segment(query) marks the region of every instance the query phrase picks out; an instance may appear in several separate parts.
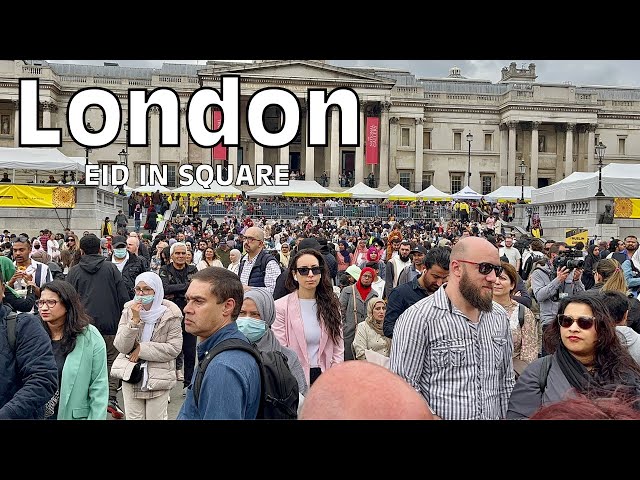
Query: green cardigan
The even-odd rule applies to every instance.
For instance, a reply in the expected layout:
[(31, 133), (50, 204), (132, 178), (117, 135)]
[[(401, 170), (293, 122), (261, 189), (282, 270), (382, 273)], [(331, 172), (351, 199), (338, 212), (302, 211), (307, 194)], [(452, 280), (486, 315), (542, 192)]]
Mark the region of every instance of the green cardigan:
[(57, 418), (61, 420), (84, 419), (106, 420), (109, 390), (106, 349), (104, 339), (95, 326), (90, 325), (77, 337), (75, 348), (66, 357), (62, 372), (62, 377), (60, 385), (60, 395)]

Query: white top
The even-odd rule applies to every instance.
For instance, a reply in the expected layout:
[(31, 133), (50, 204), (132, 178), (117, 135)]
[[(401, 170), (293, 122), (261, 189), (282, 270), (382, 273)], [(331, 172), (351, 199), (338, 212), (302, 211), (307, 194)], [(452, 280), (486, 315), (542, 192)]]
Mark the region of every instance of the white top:
[(321, 330), (317, 315), (317, 306), (316, 299), (299, 299), (300, 305), (301, 313), (307, 346), (307, 352), (309, 360), (310, 368), (319, 367), (318, 358)]

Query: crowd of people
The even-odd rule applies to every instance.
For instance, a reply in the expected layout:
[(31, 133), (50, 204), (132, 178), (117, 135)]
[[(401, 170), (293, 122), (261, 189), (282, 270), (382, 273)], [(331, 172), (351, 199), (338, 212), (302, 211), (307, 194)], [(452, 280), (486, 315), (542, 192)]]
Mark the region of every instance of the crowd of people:
[[(102, 222), (98, 234), (42, 231), (35, 237), (3, 231), (0, 250), (1, 350), (14, 353), (0, 358), (0, 418), (85, 419), (166, 419), (171, 390), (180, 382), (184, 399), (177, 419), (265, 419), (266, 367), (252, 354), (258, 352), (266, 363), (281, 355), (287, 367), (276, 375), (289, 375), (295, 385), (297, 418), (464, 419), (567, 418), (567, 401), (607, 416), (602, 400), (616, 401), (622, 418), (640, 418), (640, 301), (640, 256), (636, 237), (572, 246), (545, 237), (536, 217), (526, 235), (505, 231), (510, 209), (478, 204), (488, 217), (471, 215), (461, 203), (448, 219), (328, 218), (268, 219), (262, 216), (202, 217), (190, 199), (158, 231), (147, 224), (148, 233), (140, 234), (140, 218), (168, 211), (167, 196), (134, 194), (128, 212)], [(216, 348), (240, 340), (255, 350)], [(123, 405), (116, 398), (121, 389)]]

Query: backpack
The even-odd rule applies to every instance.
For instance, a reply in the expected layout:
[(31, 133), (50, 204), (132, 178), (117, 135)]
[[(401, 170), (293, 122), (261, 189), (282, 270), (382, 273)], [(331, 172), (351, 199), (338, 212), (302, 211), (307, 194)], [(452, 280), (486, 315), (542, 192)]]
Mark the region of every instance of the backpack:
[(545, 355), (541, 363), (541, 368), (539, 377), (538, 381), (541, 393), (544, 393), (547, 384), (547, 380), (548, 374), (550, 370), (552, 362), (552, 355)]
[(13, 311), (7, 315), (6, 319), (7, 333), (8, 343), (11, 349), (11, 350), (15, 350), (16, 338), (16, 333), (17, 313)]
[(299, 400), (299, 390), (298, 383), (289, 368), (286, 356), (280, 351), (260, 351), (255, 344), (250, 344), (240, 339), (232, 338), (221, 342), (208, 352), (200, 364), (194, 382), (193, 390), (195, 403), (197, 407), (204, 374), (209, 363), (216, 355), (226, 350), (237, 349), (245, 351), (251, 354), (258, 364), (261, 376), (261, 396), (257, 419), (296, 419)]

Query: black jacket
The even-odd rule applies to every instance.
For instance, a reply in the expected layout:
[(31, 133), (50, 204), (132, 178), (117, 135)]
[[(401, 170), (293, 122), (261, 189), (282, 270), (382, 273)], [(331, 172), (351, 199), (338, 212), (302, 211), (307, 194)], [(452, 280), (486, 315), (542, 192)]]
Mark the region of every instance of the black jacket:
[(130, 300), (128, 290), (122, 275), (115, 265), (99, 254), (81, 255), (79, 263), (70, 269), (66, 279), (76, 290), (80, 296), (87, 312), (93, 319), (93, 323), (102, 335), (115, 335), (124, 304)]
[(129, 295), (129, 299), (132, 300), (135, 295), (134, 289), (135, 285), (135, 280), (138, 275), (148, 270), (145, 266), (142, 258), (134, 254), (129, 252), (129, 257), (121, 273)]

